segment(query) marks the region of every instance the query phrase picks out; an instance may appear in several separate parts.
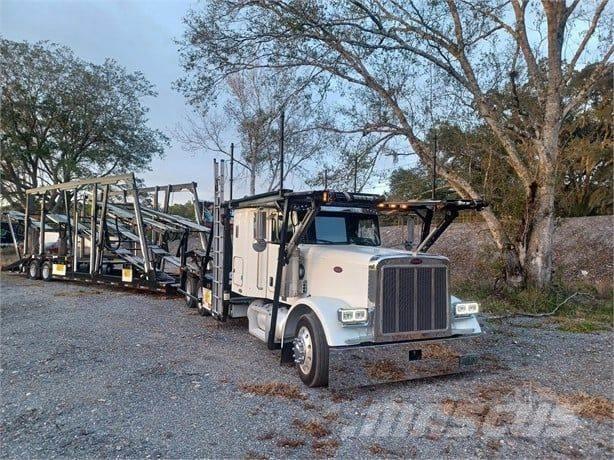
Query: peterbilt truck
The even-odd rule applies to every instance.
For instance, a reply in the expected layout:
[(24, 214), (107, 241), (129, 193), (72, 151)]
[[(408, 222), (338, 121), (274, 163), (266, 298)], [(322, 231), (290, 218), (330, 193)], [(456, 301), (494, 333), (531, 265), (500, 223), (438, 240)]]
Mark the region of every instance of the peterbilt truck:
[[(327, 386), (333, 357), (340, 351), (355, 357), (367, 350), (376, 354), (384, 374), (391, 374), (389, 357), (401, 350), (403, 359), (392, 371), (392, 379), (408, 379), (463, 371), (475, 365), (477, 355), (464, 351), (464, 345), (481, 332), (476, 316), (479, 306), (476, 302), (463, 302), (449, 294), (449, 260), (426, 252), (463, 209), (481, 210), (485, 203), (474, 200), (387, 202), (379, 195), (324, 190), (304, 192), (284, 190), (227, 201), (223, 197), (223, 164), (216, 164), (216, 188), (211, 246), (211, 270), (200, 280), (188, 280), (187, 300), (196, 301), (201, 315), (210, 314), (219, 319), (247, 317), (250, 333), (273, 349), (281, 349), (282, 362), (293, 362), (302, 381), (310, 387)], [(407, 215), (407, 238), (404, 250), (381, 247), (380, 215)], [(377, 364), (370, 366), (359, 357), (359, 365), (339, 367), (347, 380), (357, 378), (357, 374), (366, 374), (371, 381), (378, 380)], [(414, 241), (414, 223), (420, 226), (420, 236)]]

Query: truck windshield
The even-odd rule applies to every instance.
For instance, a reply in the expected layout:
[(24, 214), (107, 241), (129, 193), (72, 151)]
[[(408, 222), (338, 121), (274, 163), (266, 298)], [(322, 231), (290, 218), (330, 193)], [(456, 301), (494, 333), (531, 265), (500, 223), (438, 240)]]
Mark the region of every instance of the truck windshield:
[(310, 244), (355, 244), (365, 246), (380, 246), (379, 228), (377, 216), (365, 214), (336, 212), (327, 212), (325, 213), (319, 213), (303, 238), (303, 243)]

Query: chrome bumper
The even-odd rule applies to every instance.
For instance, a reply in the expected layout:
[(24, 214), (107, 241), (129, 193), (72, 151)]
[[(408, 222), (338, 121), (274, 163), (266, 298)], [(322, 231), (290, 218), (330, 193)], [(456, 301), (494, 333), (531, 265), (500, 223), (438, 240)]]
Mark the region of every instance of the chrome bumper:
[(478, 335), (450, 337), (443, 339), (425, 340), (400, 343), (380, 344), (364, 346), (334, 347), (329, 348), (329, 388), (333, 389), (372, 385), (381, 383), (410, 380), (469, 371), (475, 369), (479, 363)]

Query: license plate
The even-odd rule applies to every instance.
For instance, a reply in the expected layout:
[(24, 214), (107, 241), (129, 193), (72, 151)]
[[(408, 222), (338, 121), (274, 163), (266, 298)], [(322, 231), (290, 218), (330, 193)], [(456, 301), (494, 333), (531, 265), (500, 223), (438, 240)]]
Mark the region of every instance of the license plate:
[(206, 288), (203, 288), (203, 302), (210, 310), (212, 303), (212, 291)]
[(52, 264), (52, 275), (65, 276), (66, 274), (66, 265), (64, 264)]
[(122, 282), (132, 282), (133, 280), (133, 275), (132, 268), (123, 268), (122, 271)]

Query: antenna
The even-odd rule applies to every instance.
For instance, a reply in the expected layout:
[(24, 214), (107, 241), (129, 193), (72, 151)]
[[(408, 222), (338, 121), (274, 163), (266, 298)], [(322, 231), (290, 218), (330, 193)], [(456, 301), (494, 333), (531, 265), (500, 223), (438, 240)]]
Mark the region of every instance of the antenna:
[(229, 200), (232, 201), (233, 197), (233, 177), (234, 155), (234, 143), (231, 143), (230, 154), (230, 173), (229, 184), (230, 188), (229, 193)]
[(358, 153), (356, 153), (354, 159), (354, 175), (353, 192), (356, 193), (357, 191), (357, 184), (358, 164)]
[(279, 142), (280, 142), (279, 146), (280, 154), (280, 192), (283, 191), (284, 171), (284, 133), (285, 113), (283, 108), (281, 109), (279, 125), (280, 123), (280, 138)]
[(431, 199), (435, 200), (437, 172), (436, 174), (437, 158), (437, 149), (438, 147), (437, 132), (434, 125), (433, 108), (433, 64), (431, 63), (429, 67), (430, 72), (430, 97), (429, 103), (430, 109), (431, 127), (434, 137), (432, 145), (432, 180)]

